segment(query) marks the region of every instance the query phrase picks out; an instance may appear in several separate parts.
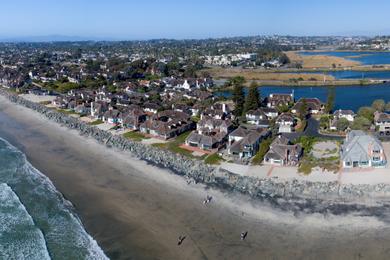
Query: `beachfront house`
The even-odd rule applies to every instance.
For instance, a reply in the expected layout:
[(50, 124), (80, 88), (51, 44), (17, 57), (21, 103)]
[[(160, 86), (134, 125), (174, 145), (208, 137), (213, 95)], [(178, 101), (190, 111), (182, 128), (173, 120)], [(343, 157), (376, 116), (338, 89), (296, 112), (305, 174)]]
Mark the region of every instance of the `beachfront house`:
[(379, 167), (384, 167), (387, 163), (387, 162), (383, 147), (380, 141), (375, 137), (367, 134), (362, 131), (358, 130), (352, 130), (347, 136), (343, 145), (342, 146), (340, 151), (341, 155), (341, 159), (343, 168), (356, 168)]
[(297, 166), (303, 154), (303, 148), (298, 144), (291, 144), (289, 139), (282, 136), (278, 136), (272, 143), (269, 150), (264, 157), (264, 163), (277, 166)]
[(185, 143), (187, 146), (199, 148), (203, 150), (212, 150), (220, 148), (226, 141), (228, 135), (233, 129), (233, 123), (228, 119), (225, 120), (221, 119), (217, 119), (207, 116), (203, 116), (201, 120), (197, 123), (197, 127), (196, 131), (194, 131), (186, 138)]
[(106, 111), (108, 111), (109, 107), (109, 105), (107, 102), (103, 101), (94, 101), (96, 102), (91, 102), (91, 117), (95, 119), (102, 119), (103, 116)]
[(165, 110), (154, 115), (144, 122), (140, 124), (140, 132), (146, 134), (162, 139), (166, 140), (170, 138), (173, 138), (189, 130), (193, 129), (195, 125), (188, 114), (181, 112), (170, 110)]
[(87, 103), (83, 103), (78, 105), (74, 108), (74, 112), (75, 112), (81, 115), (89, 115), (91, 112), (91, 105)]
[(120, 111), (116, 109), (110, 109), (104, 113), (102, 119), (105, 122), (109, 124), (115, 124), (113, 125), (121, 124), (122, 122), (122, 116)]
[(229, 134), (228, 143), (228, 148), (227, 150), (229, 155), (236, 156), (240, 158), (250, 158), (254, 156), (257, 152), (259, 148), (259, 145), (262, 140), (268, 136), (269, 131), (263, 128), (261, 129), (257, 128), (255, 129), (251, 129), (240, 126), (235, 130)]
[(60, 96), (58, 96), (52, 101), (52, 105), (56, 107), (57, 108), (62, 109), (66, 109), (68, 104), (68, 100), (67, 99)]
[(133, 130), (139, 130), (141, 123), (145, 122), (147, 117), (146, 113), (138, 106), (134, 105), (131, 105), (128, 109), (121, 114), (122, 118), (122, 127)]

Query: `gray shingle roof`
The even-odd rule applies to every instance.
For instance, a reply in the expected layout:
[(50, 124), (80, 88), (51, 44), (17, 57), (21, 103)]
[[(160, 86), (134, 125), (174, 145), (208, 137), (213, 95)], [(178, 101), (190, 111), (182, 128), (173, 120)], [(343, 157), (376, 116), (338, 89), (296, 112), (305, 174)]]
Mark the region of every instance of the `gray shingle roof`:
[(358, 130), (354, 130), (349, 133), (347, 137), (346, 141), (342, 147), (342, 155), (341, 157), (343, 161), (350, 162), (358, 161), (359, 162), (365, 161), (369, 161), (371, 157), (370, 153), (374, 150), (379, 150), (377, 151), (383, 150), (381, 142), (377, 138), (367, 134), (362, 131)]

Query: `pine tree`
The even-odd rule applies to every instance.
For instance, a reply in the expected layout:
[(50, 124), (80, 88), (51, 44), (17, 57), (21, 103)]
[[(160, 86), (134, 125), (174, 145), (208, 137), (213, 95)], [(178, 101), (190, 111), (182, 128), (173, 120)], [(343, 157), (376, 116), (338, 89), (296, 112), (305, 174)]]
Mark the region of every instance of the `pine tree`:
[(234, 112), (235, 116), (241, 116), (244, 108), (245, 97), (243, 89), (243, 87), (241, 84), (237, 84), (234, 86), (232, 99), (235, 104), (235, 108)]
[(259, 93), (257, 84), (254, 82), (253, 81), (251, 85), (249, 88), (248, 94), (246, 97), (244, 108), (244, 113), (248, 112), (250, 110), (254, 110), (260, 107), (260, 93)]
[(328, 89), (328, 93), (327, 102), (325, 108), (325, 112), (327, 113), (331, 113), (334, 107), (335, 97), (335, 91), (334, 87), (332, 87)]
[(308, 105), (306, 99), (304, 99), (301, 101), (301, 105), (298, 110), (298, 114), (301, 120), (305, 120), (308, 114)]

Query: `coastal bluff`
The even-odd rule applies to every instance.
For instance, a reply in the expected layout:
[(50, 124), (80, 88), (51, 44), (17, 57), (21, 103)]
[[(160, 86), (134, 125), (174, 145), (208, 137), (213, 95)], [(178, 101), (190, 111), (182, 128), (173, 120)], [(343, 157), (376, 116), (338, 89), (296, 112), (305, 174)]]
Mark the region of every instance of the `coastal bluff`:
[(199, 183), (229, 191), (234, 191), (249, 195), (253, 198), (264, 198), (309, 199), (353, 201), (357, 199), (369, 198), (390, 198), (390, 184), (341, 184), (337, 182), (314, 182), (294, 179), (290, 180), (282, 180), (275, 178), (260, 178), (238, 175), (216, 167), (208, 165), (201, 161), (189, 158), (155, 147), (130, 140), (121, 136), (117, 136), (93, 126), (83, 122), (76, 118), (46, 107), (44, 105), (27, 100), (5, 89), (0, 88), (0, 94), (15, 104), (23, 106), (39, 113), (49, 120), (57, 123), (70, 129), (77, 130), (81, 135), (92, 138), (103, 145), (129, 152), (133, 157), (144, 160), (153, 165), (166, 168), (170, 170), (174, 173)]

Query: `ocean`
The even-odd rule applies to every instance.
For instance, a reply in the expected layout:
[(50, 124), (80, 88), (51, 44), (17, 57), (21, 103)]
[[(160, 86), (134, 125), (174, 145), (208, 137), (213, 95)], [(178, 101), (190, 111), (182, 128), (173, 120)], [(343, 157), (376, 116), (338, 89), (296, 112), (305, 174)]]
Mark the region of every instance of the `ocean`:
[(64, 198), (56, 189), (49, 179), (30, 164), (24, 154), (0, 137), (0, 259), (108, 259), (95, 240), (86, 232), (71, 203)]

